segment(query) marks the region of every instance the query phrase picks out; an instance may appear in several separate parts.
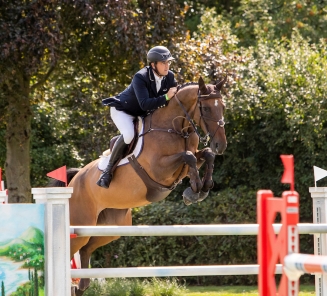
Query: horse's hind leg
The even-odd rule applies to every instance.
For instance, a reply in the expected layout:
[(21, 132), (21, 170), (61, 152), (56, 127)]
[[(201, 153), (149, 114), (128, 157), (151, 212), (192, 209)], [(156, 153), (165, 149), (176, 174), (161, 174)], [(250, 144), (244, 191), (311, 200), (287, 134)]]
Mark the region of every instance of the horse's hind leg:
[[(97, 223), (98, 226), (112, 225), (127, 226), (132, 225), (132, 218), (130, 209), (104, 209), (99, 215)], [(81, 268), (88, 268), (91, 255), (96, 249), (109, 243), (119, 238), (119, 236), (106, 236), (104, 237), (91, 237), (88, 243), (80, 249)], [(84, 292), (89, 286), (90, 280), (89, 278), (82, 278), (79, 283), (79, 286), (75, 293), (76, 296), (81, 296)]]

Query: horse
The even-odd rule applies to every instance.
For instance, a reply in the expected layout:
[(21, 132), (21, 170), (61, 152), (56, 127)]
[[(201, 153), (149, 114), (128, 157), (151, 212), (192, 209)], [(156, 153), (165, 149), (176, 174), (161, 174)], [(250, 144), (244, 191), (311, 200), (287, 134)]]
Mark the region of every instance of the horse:
[[(138, 139), (143, 138), (143, 148), (137, 159), (132, 153), (128, 158), (129, 163), (119, 166), (115, 169), (111, 183), (108, 189), (103, 188), (96, 185), (101, 172), (98, 168), (99, 159), (87, 164), (83, 169), (77, 169), (71, 174), (68, 186), (75, 188), (69, 202), (70, 216), (70, 222), (71, 226), (104, 225), (132, 225), (131, 209), (162, 200), (186, 177), (190, 177), (190, 186), (183, 193), (183, 199), (186, 205), (199, 202), (206, 198), (214, 184), (212, 178), (215, 156), (223, 154), (227, 146), (224, 123), (224, 114), (225, 106), (222, 99), (221, 90), (228, 76), (216, 84), (205, 84), (204, 80), (200, 77), (197, 83), (187, 83), (179, 87), (177, 92), (166, 107), (157, 109), (144, 118), (144, 128)], [(87, 269), (92, 252), (99, 247), (107, 244), (120, 237), (79, 237), (71, 239), (71, 259), (79, 250), (81, 259), (81, 267)], [(89, 279), (81, 279), (75, 295), (82, 295), (89, 285)], [(210, 140), (210, 146), (198, 151), (199, 142), (202, 142), (206, 146)], [(198, 169), (205, 163), (205, 171), (201, 179)], [(204, 134), (202, 138), (198, 130), (199, 126)]]

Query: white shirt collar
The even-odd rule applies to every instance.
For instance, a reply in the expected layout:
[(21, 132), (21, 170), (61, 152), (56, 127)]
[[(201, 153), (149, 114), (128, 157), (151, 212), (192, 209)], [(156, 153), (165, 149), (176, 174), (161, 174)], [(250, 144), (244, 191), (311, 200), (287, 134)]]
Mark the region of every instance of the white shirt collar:
[(159, 91), (161, 87), (161, 83), (164, 77), (165, 76), (160, 76), (160, 77), (154, 73), (154, 74), (156, 85), (157, 92), (159, 92)]

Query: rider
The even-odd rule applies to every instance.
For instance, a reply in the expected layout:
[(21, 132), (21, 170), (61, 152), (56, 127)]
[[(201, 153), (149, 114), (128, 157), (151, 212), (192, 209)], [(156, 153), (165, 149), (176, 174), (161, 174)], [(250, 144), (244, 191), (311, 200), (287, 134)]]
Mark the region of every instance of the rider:
[(113, 121), (121, 134), (114, 144), (108, 165), (101, 175), (96, 184), (102, 187), (108, 188), (112, 178), (112, 168), (124, 152), (125, 148), (130, 144), (134, 137), (134, 128), (133, 121), (136, 116), (146, 116), (150, 111), (167, 106), (169, 101), (175, 94), (177, 90), (177, 84), (173, 72), (168, 69), (173, 58), (169, 50), (163, 46), (155, 46), (148, 51), (147, 58), (149, 65), (137, 72), (134, 76), (130, 85), (122, 92), (116, 96), (102, 100), (103, 105), (110, 106), (110, 113)]

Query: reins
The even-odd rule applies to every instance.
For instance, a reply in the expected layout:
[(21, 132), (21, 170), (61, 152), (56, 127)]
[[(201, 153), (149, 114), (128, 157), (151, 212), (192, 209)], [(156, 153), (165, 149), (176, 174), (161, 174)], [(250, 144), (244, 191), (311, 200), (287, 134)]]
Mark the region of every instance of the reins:
[[(153, 128), (151, 127), (152, 123), (152, 117), (153, 113), (151, 113), (150, 116), (150, 121), (148, 130), (138, 136), (140, 137), (144, 136), (144, 135), (153, 131), (161, 131), (171, 133), (177, 134), (178, 135), (185, 139), (189, 138), (189, 134), (184, 134), (186, 133), (176, 131), (175, 129), (174, 122), (173, 125), (174, 128), (170, 129), (157, 128)], [(175, 120), (177, 117), (173, 119)]]

